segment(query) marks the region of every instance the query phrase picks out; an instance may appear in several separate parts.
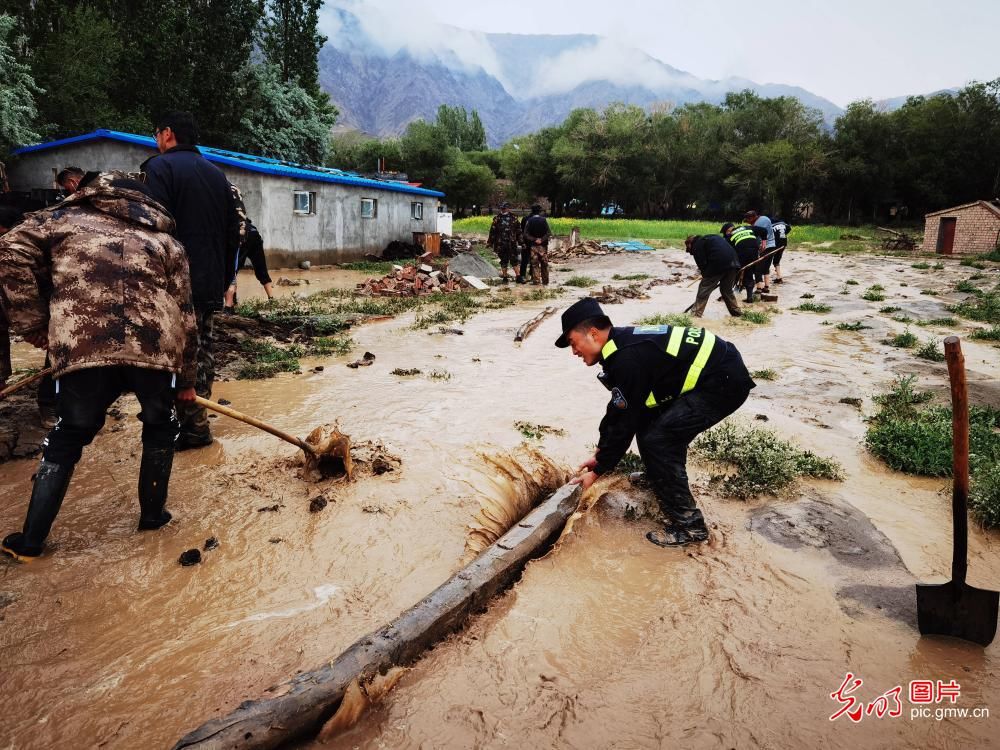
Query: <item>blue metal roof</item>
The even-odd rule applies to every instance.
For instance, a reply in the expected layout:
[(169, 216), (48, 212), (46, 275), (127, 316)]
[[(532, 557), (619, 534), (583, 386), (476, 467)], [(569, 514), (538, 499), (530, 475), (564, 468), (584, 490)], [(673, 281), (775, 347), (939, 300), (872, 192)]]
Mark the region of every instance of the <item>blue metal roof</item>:
[[(381, 190), (436, 197), (444, 197), (444, 192), (412, 186), (406, 183), (366, 178), (355, 173), (327, 167), (307, 166), (272, 158), (199, 145), (199, 149), (206, 159), (212, 162), (250, 171), (297, 179), (311, 180)], [(21, 155), (56, 148), (67, 145), (101, 139), (108, 139), (146, 147), (156, 150), (155, 138), (111, 130), (99, 129), (86, 134), (18, 148), (12, 154)]]

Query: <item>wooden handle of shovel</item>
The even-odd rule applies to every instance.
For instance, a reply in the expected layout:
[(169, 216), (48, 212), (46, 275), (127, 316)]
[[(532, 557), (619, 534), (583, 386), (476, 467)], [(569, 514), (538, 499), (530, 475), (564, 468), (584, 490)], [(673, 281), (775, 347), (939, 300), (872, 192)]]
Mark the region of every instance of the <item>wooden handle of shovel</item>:
[(944, 340), (944, 345), (950, 381), (953, 413), (953, 565), (952, 579), (959, 584), (965, 583), (967, 571), (968, 526), (967, 507), (969, 488), (969, 410), (966, 375), (963, 355), (958, 337), (950, 336)]
[(42, 379), (52, 373), (52, 368), (46, 368), (30, 376), (24, 378), (0, 391), (0, 402), (8, 396), (28, 385)]
[(300, 439), (257, 419), (196, 395), (194, 402), (205, 408), (216, 412), (245, 423), (269, 433), (300, 448), (309, 454), (316, 455), (312, 446)]

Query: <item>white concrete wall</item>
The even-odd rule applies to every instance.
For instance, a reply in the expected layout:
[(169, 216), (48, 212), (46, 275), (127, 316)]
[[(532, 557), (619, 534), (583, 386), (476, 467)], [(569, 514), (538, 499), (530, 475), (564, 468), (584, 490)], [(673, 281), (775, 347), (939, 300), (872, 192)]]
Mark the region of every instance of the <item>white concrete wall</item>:
[[(308, 180), (299, 180), (218, 165), (241, 192), (249, 215), (261, 232), (269, 264), (274, 268), (293, 267), (304, 259), (319, 264), (360, 259), (369, 254), (380, 255), (388, 243), (395, 240), (411, 242), (413, 232), (436, 232), (437, 197), (427, 196)], [(26, 154), (10, 161), (8, 167), (11, 189), (16, 191), (53, 187), (54, 168), (57, 172), (67, 166), (77, 166), (85, 170), (107, 170), (138, 171), (139, 165), (156, 152), (138, 145), (103, 139)], [(293, 213), (293, 193), (298, 190), (316, 192), (316, 214), (302, 215)], [(378, 202), (377, 216), (372, 219), (361, 219), (361, 198), (375, 198)], [(423, 202), (423, 220), (411, 219), (411, 202)]]

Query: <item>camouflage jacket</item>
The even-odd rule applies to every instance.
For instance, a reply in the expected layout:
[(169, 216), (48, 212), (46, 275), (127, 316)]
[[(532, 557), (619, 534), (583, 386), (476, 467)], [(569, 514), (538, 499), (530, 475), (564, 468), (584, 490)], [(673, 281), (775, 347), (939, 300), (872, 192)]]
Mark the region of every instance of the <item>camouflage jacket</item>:
[(47, 329), (49, 352), (55, 376), (76, 370), (102, 366), (127, 365), (179, 373), (178, 387), (194, 386), (196, 370), (197, 329), (191, 295), (188, 260), (183, 246), (170, 235), (175, 225), (169, 213), (133, 181), (118, 173), (102, 173), (94, 182), (57, 205), (28, 215), (24, 222), (0, 238), (0, 299), (14, 333), (27, 334)]
[(241, 192), (234, 184), (230, 183), (230, 190), (232, 194), (236, 212), (239, 220), (239, 251), (236, 256), (235, 262), (229, 279), (227, 285), (234, 283), (239, 270), (239, 261), (249, 233), (250, 221), (247, 215)]
[(492, 222), (487, 243), (496, 250), (507, 249), (518, 247), (521, 242), (521, 233), (519, 221), (511, 212), (497, 214)]

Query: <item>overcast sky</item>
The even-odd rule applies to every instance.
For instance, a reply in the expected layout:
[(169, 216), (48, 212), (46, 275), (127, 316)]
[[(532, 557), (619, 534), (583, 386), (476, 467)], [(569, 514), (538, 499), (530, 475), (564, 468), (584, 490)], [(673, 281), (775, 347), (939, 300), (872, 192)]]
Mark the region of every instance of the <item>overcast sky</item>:
[(400, 26), (385, 33), (403, 36), (430, 32), (427, 22), (432, 20), (475, 31), (556, 34), (587, 33), (605, 35), (639, 48), (670, 65), (703, 78), (747, 77), (757, 82), (798, 85), (843, 106), (853, 100), (915, 94), (1000, 77), (1000, 0), (796, 0), (708, 0), (704, 1), (648, 0), (500, 0), (491, 3), (472, 0), (353, 0), (354, 9), (374, 6), (386, 23)]

